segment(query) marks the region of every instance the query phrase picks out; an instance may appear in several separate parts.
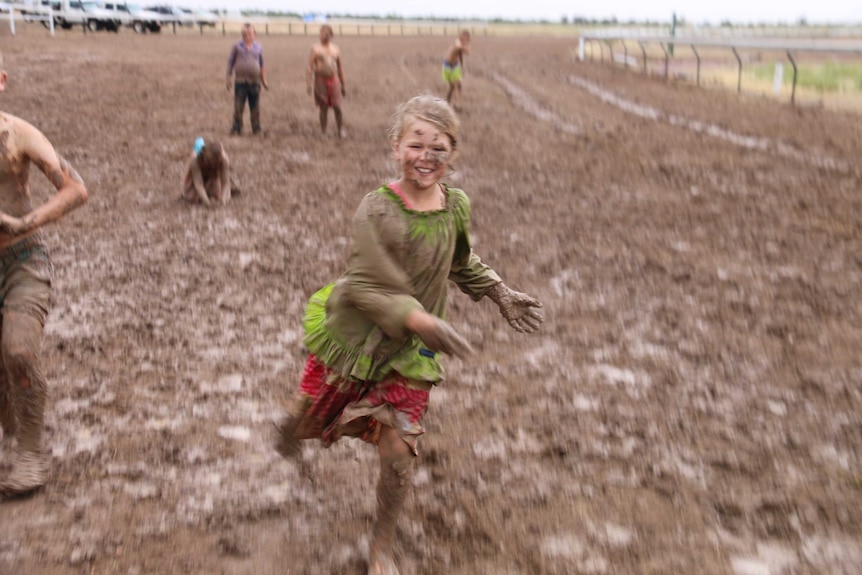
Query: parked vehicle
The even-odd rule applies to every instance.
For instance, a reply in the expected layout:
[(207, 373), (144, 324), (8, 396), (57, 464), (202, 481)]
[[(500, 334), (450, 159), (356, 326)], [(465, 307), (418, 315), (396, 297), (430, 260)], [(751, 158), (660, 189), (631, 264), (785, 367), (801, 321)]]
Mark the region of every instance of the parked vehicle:
[(146, 9), (161, 15), (165, 24), (175, 24), (181, 26), (186, 26), (190, 27), (194, 25), (193, 19), (181, 9), (172, 5), (155, 5), (147, 7)]
[[(116, 15), (101, 8), (95, 0), (43, 0), (28, 11), (22, 11), (22, 13), (38, 14), (43, 16), (47, 15), (49, 7), (52, 11), (55, 26), (67, 30), (77, 25), (83, 26), (92, 31), (99, 31), (103, 30), (118, 32), (122, 22)], [(43, 20), (43, 25), (49, 27), (49, 22)]]
[(123, 24), (131, 28), (137, 33), (156, 33), (160, 32), (164, 21), (160, 14), (147, 10), (143, 9), (140, 5), (123, 2), (109, 1), (104, 4), (106, 10), (110, 11), (118, 15), (121, 19)]
[(100, 7), (98, 3), (94, 0), (68, 0), (68, 10), (80, 10), (84, 12), (84, 17), (85, 23), (89, 30), (94, 31), (106, 30), (113, 32), (118, 32), (121, 26), (121, 20), (116, 17), (116, 15)]
[(219, 20), (218, 16), (212, 12), (202, 9), (194, 10), (186, 8), (181, 8), (182, 11), (193, 21), (194, 25), (202, 28), (206, 26), (209, 27), (215, 27)]

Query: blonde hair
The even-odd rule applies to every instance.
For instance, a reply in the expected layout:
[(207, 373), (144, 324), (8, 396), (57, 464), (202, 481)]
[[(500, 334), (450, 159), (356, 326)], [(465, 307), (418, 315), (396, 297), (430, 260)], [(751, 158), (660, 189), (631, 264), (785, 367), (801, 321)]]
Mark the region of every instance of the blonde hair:
[(427, 122), (435, 126), (448, 136), (452, 149), (451, 154), (453, 158), (460, 149), (460, 121), (453, 109), (445, 99), (429, 95), (419, 95), (400, 105), (393, 117), (393, 122), (389, 132), (390, 141), (400, 142), (411, 121), (418, 120)]

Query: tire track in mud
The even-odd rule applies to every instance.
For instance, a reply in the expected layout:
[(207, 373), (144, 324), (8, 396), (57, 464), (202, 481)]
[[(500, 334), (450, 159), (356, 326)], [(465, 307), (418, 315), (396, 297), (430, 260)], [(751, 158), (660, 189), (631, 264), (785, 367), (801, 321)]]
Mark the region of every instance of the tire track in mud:
[(846, 173), (851, 169), (849, 163), (831, 157), (820, 152), (799, 150), (781, 142), (776, 142), (766, 138), (739, 134), (712, 124), (667, 113), (661, 110), (625, 99), (584, 78), (570, 75), (569, 82), (583, 89), (601, 100), (622, 110), (640, 117), (705, 134), (747, 149), (773, 153), (804, 163), (811, 164), (817, 167)]
[(515, 104), (517, 106), (538, 119), (555, 124), (564, 132), (576, 134), (583, 134), (582, 128), (578, 125), (568, 122), (558, 115), (549, 109), (543, 106), (530, 96), (525, 90), (503, 75), (492, 71), (491, 76), (495, 82), (502, 86)]

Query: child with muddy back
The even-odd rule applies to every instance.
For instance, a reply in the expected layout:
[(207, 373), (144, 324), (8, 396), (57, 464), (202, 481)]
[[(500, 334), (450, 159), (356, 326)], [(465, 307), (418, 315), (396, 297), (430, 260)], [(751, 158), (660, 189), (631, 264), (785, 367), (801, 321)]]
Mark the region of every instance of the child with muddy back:
[[(4, 466), (11, 461), (11, 472), (0, 477), (0, 495), (8, 497), (26, 495), (42, 487), (50, 476), (51, 456), (43, 445), (44, 417), (48, 388), (40, 360), (43, 331), (50, 305), (53, 274), (54, 270), (41, 229), (45, 225), (58, 219), (87, 202), (88, 193), (79, 175), (38, 129), (20, 118), (0, 112), (0, 315), (0, 363), (0, 428), (2, 432), (0, 443), (0, 461)], [(37, 207), (33, 206), (29, 183), (30, 166), (35, 167), (45, 175), (57, 192)], [(5, 90), (7, 75), (3, 67), (3, 55), (0, 51), (0, 92)]]
[(285, 418), (277, 428), (276, 450), (288, 459), (300, 456), (300, 440), (316, 438), (328, 446), (343, 436), (359, 438), (377, 447), (381, 471), (376, 491), (378, 507), (371, 545), (368, 574), (397, 574), (393, 554), (396, 523), (411, 482), (411, 474), (431, 390), (445, 378), (439, 354), (464, 357), (471, 353), (471, 345), (444, 320), (449, 280), (474, 301), (490, 298), (513, 329), (527, 334), (536, 331), (544, 320), (540, 301), (507, 287), (496, 273), (473, 252), (470, 242), (470, 201), (465, 193), (442, 182), (460, 151), (459, 119), (443, 99), (425, 95), (413, 98), (398, 108), (390, 133), (392, 153), (402, 172), (399, 178), (364, 196), (353, 219), (353, 248), (346, 272), (340, 279), (316, 292), (309, 301), (304, 319), (304, 343), (310, 352), (299, 386)]
[(448, 85), (449, 89), (446, 99), (453, 107), (456, 111), (460, 109), (461, 83), (463, 75), (463, 70), (464, 56), (470, 53), (470, 32), (467, 30), (462, 30), (457, 38), (450, 46), (444, 59), (442, 71), (443, 80)]
[(186, 164), (182, 183), (181, 198), (193, 204), (198, 203), (211, 207), (218, 205), (225, 205), (231, 198), (230, 167), (229, 157), (221, 144), (216, 141), (208, 140), (200, 137), (195, 140), (194, 148)]

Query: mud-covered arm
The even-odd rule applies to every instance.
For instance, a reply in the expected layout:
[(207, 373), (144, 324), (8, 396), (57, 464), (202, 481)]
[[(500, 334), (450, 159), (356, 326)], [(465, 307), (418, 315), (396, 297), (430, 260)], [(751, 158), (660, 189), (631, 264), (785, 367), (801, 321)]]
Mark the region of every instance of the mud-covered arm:
[(236, 44), (234, 44), (229, 55), (227, 63), (226, 78), (226, 86), (229, 91), (231, 86), (231, 81), (238, 52)]
[(192, 158), (189, 163), (188, 168), (191, 175), (192, 182), (196, 195), (201, 202), (206, 205), (211, 205), (211, 202), (206, 191), (203, 179), (203, 176), (197, 161), (196, 158)]
[(24, 234), (56, 220), (85, 203), (88, 198), (88, 192), (80, 176), (70, 164), (58, 154), (48, 140), (34, 127), (26, 124), (21, 127), (21, 149), (30, 162), (42, 171), (57, 191), (50, 199), (24, 216), (15, 217), (0, 211), (0, 229), (12, 235)]
[(353, 251), (346, 280), (349, 299), (389, 336), (395, 338), (404, 338), (407, 334), (404, 322), (412, 310), (424, 310), (420, 302), (411, 295), (409, 276), (386, 246), (386, 236), (403, 224), (394, 213), (371, 206), (370, 195), (363, 199), (354, 217)]
[(266, 74), (264, 64), (263, 54), (261, 50), (261, 52), (259, 60), (260, 72), (261, 83), (265, 89), (269, 90), (269, 87), (266, 78)]
[(470, 205), (468, 197), (461, 190), (451, 189), (451, 193), (456, 194), (454, 213), (456, 225), (456, 243), (449, 275), (449, 279), (453, 281), (461, 291), (468, 295), (475, 301), (480, 300), (490, 287), (502, 281), (499, 275), (491, 268), (482, 262), (479, 256), (473, 252), (469, 236), (470, 220)]
[(315, 63), (316, 54), (314, 49), (312, 49), (309, 58), (306, 69), (306, 77), (307, 91), (309, 95), (312, 94), (312, 89), (314, 77)]
[(341, 92), (342, 96), (346, 96), (346, 90), (343, 70), (342, 61), (340, 53), (336, 59), (337, 74), (339, 79)]

